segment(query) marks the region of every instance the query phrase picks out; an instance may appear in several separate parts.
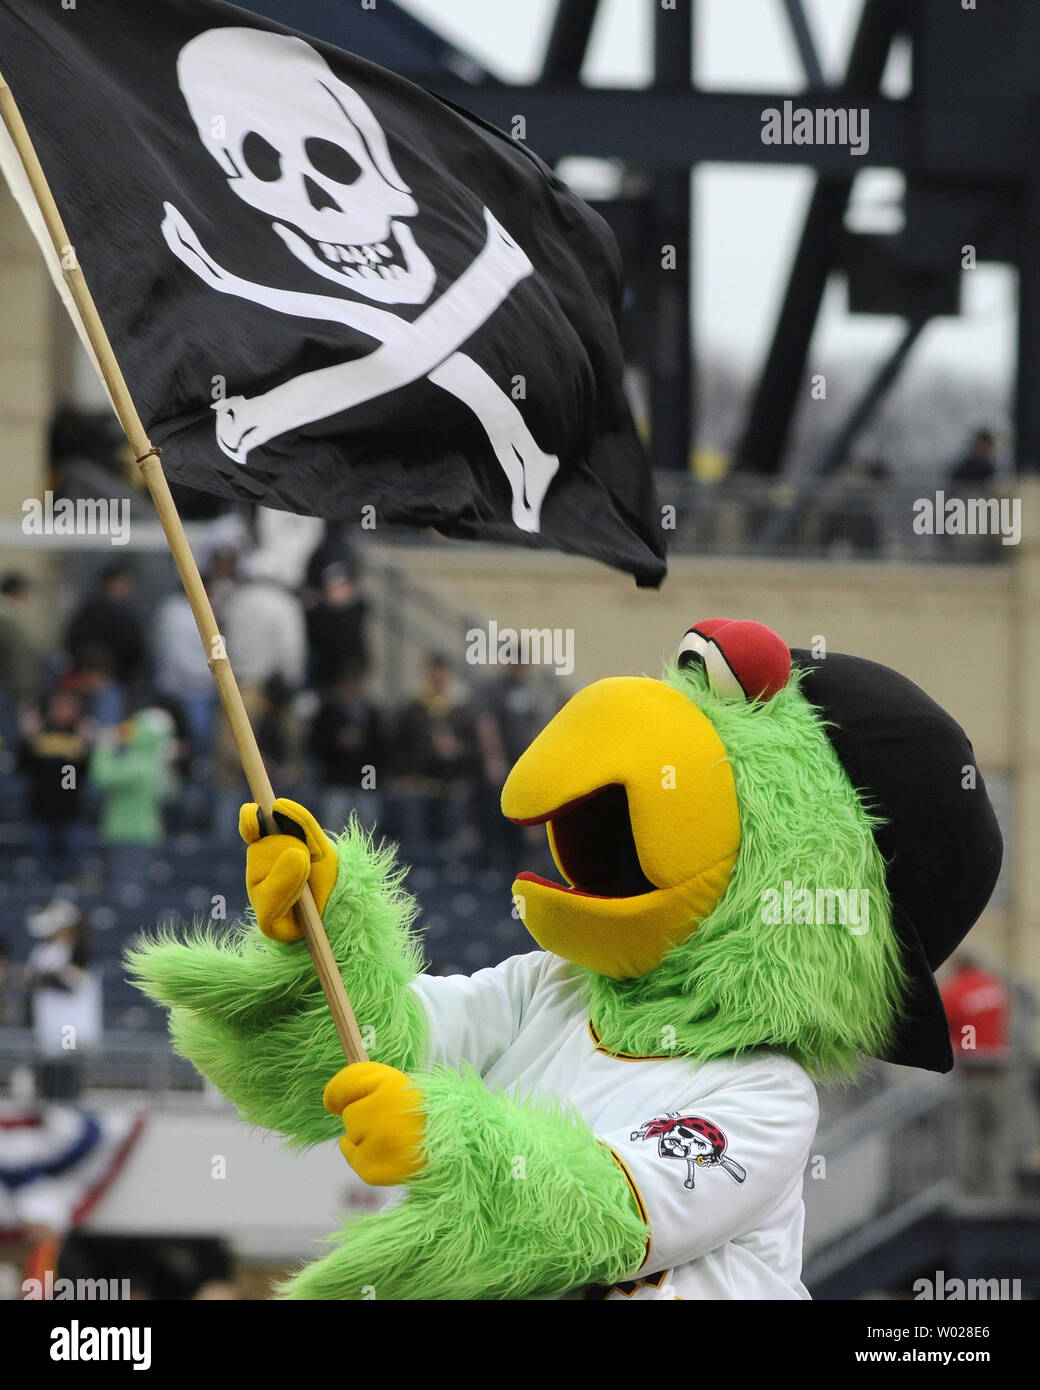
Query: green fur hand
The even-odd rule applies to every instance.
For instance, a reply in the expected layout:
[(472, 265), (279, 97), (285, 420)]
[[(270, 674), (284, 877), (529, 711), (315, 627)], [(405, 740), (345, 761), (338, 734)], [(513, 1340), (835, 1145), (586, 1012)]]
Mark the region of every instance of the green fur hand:
[(283, 1298), (363, 1300), (374, 1290), (376, 1299), (427, 1299), (476, 1300), (551, 1297), (592, 1284), (611, 1284), (636, 1274), (645, 1259), (649, 1232), (632, 1199), (628, 1185), (609, 1152), (580, 1118), (548, 1102), (516, 1101), (489, 1091), (478, 1074), (439, 1067), (409, 1076), (424, 1100), (426, 1166), (408, 1180), (408, 1200), (383, 1212), (349, 1221), (337, 1250), (304, 1269), (280, 1291)]
[[(166, 929), (137, 942), (126, 958), (129, 972), (147, 995), (170, 1010), (170, 1027), (176, 1048), (229, 1097), (252, 1123), (279, 1131), (300, 1145), (332, 1140), (342, 1133), (342, 1121), (323, 1110), (322, 1088), (343, 1063), (342, 1049), (309, 952), (262, 935), (250, 921), (230, 926), (199, 924), (181, 941)], [(410, 1073), (421, 1064), (426, 1036), (425, 1016), (419, 998), (409, 986), (421, 963), (421, 946), (408, 930), (417, 906), (401, 889), (401, 874), (388, 847), (375, 847), (367, 833), (354, 821), (333, 847), (339, 871), (321, 917), (371, 1058)]]

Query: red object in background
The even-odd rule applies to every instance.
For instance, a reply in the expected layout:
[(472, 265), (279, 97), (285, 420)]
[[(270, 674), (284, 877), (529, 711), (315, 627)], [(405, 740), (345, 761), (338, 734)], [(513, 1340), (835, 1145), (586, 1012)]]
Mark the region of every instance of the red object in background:
[[(969, 963), (958, 969), (942, 988), (941, 993), (949, 1024), (954, 1052), (957, 1057), (968, 1062), (1003, 1058), (1008, 1052), (1007, 1036), (1008, 996), (1006, 987), (999, 978), (974, 963)], [(974, 1034), (964, 1032), (969, 1028), (974, 1029)], [(973, 1040), (974, 1046), (968, 1046), (968, 1040)]]

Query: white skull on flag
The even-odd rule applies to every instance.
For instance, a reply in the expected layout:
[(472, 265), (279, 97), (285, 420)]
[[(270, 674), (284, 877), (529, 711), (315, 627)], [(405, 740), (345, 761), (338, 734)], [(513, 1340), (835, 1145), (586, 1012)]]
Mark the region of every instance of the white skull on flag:
[(268, 218), (273, 231), (300, 262), (317, 275), (367, 302), (258, 284), (225, 269), (206, 251), (186, 218), (168, 201), (161, 231), (174, 254), (211, 288), (293, 316), (337, 322), (373, 338), (380, 346), (360, 358), (303, 374), (255, 397), (233, 396), (217, 401), (217, 442), (238, 464), (269, 440), (425, 377), (463, 402), (479, 419), (512, 491), (512, 520), (520, 530), (539, 531), (541, 506), (560, 462), (538, 446), (515, 403), (473, 359), (458, 351), (533, 268), (528, 257), (485, 206), (486, 243), (470, 265), (412, 323), (374, 305), (426, 306), (434, 291), (437, 273), (407, 224), (420, 208), (393, 163), (384, 132), (366, 102), (334, 73), (317, 50), (303, 40), (258, 29), (229, 27), (205, 31), (184, 45), (178, 60), (178, 81), (202, 143), (222, 169), (234, 194)]
[[(211, 31), (185, 46), (178, 67), (180, 85), (202, 142), (227, 175), (231, 191), (267, 216), (290, 250), (310, 268), (374, 301), (397, 304), (424, 304), (434, 287), (435, 271), (403, 220), (415, 216), (419, 207), (392, 162), (382, 129), (361, 96), (334, 75), (315, 51), (300, 41), (251, 31), (250, 63), (229, 62), (228, 44), (240, 41), (227, 30)], [(301, 76), (301, 57), (311, 71)]]

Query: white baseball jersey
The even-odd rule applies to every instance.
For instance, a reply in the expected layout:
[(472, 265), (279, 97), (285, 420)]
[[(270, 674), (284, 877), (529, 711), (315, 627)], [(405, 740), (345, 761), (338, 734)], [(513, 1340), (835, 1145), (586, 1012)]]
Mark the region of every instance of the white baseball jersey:
[(817, 1093), (802, 1067), (773, 1052), (701, 1063), (689, 1058), (614, 1056), (601, 1047), (588, 1017), (581, 971), (560, 957), (537, 950), (468, 976), (420, 977), (413, 983), (431, 1023), (427, 1065), (470, 1063), (490, 1087), (516, 1098), (555, 1097), (570, 1105), (613, 1152), (647, 1224), (647, 1253), (641, 1268), (624, 1284), (567, 1295), (614, 1299), (808, 1299), (800, 1279), (803, 1225), (802, 1178), (818, 1119)]

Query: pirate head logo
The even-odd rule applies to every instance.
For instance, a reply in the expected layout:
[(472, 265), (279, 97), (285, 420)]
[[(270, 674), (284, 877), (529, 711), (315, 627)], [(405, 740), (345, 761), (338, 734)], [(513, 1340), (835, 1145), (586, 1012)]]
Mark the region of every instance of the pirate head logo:
[[(365, 356), (296, 377), (254, 397), (233, 396), (215, 402), (217, 443), (237, 463), (273, 438), (388, 393), (423, 377), (462, 401), (479, 420), (512, 492), (512, 520), (520, 530), (539, 531), (541, 505), (560, 462), (537, 445), (514, 401), (461, 348), (533, 269), (529, 257), (485, 207), (486, 243), (469, 267), (431, 303), (438, 275), (409, 226), (421, 209), (394, 164), (384, 132), (368, 104), (302, 39), (249, 28), (227, 27), (202, 32), (183, 47), (178, 60), (178, 82), (202, 143), (226, 176), (229, 190), (264, 217), (270, 230), (312, 274), (336, 286), (340, 294), (301, 292), (255, 283), (216, 263), (179, 209), (166, 202), (162, 231), (170, 250), (210, 288), (292, 316), (337, 322), (380, 344)], [(411, 322), (380, 306), (429, 306)]]
[(632, 1141), (658, 1138), (658, 1156), (668, 1159), (685, 1159), (687, 1166), (687, 1175), (683, 1185), (689, 1189), (695, 1188), (695, 1176), (698, 1168), (722, 1167), (738, 1184), (746, 1180), (746, 1170), (726, 1155), (727, 1143), (725, 1134), (712, 1122), (701, 1117), (669, 1112), (644, 1124), (630, 1135)]

